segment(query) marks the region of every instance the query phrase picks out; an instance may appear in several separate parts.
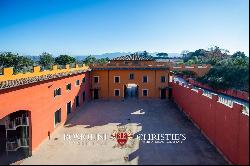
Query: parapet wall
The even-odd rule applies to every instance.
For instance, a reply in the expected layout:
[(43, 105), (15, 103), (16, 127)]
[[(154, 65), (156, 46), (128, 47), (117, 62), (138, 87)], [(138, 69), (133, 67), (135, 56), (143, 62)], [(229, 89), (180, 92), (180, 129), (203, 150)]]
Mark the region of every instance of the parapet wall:
[(173, 90), (172, 98), (182, 111), (195, 123), (210, 140), (224, 155), (232, 164), (238, 164), (249, 165), (249, 117), (243, 110), (243, 106), (234, 102), (231, 104), (224, 103), (223, 100), (219, 99), (218, 95), (210, 94), (205, 94), (202, 89), (196, 90), (190, 88), (192, 87), (186, 85), (172, 82), (172, 86)]
[(3, 89), (11, 88), (23, 85), (39, 82), (54, 79), (59, 78), (66, 77), (77, 74), (81, 74), (87, 71), (90, 71), (89, 67), (84, 65), (83, 64), (80, 68), (77, 64), (72, 68), (70, 68), (70, 65), (65, 65), (65, 68), (63, 69), (58, 69), (58, 67), (57, 65), (53, 65), (52, 68), (52, 70), (47, 70), (41, 71), (41, 70), (40, 66), (37, 66), (33, 67), (33, 72), (32, 72), (13, 74), (13, 68), (4, 68), (3, 71), (3, 75), (0, 75), (0, 90)]
[(3, 75), (0, 75), (0, 82), (2, 81), (13, 80), (17, 79), (33, 77), (37, 76), (53, 74), (61, 73), (65, 72), (69, 72), (79, 70), (89, 70), (89, 67), (84, 65), (80, 66), (76, 64), (73, 68), (70, 68), (70, 65), (65, 65), (65, 69), (58, 69), (58, 67), (57, 65), (53, 65), (52, 68), (52, 70), (47, 70), (41, 71), (41, 67), (39, 66), (34, 66), (33, 68), (33, 72), (22, 73), (14, 74), (13, 69), (14, 68), (3, 68)]
[(182, 64), (178, 66), (172, 66), (171, 65), (170, 70), (175, 71), (192, 71), (198, 75), (196, 76), (202, 77), (200, 76), (204, 76), (207, 72), (208, 73), (211, 68), (211, 65), (210, 64), (204, 65), (200, 65), (202, 66), (196, 65), (186, 66), (183, 64)]
[(231, 89), (225, 90), (215, 90), (209, 86), (205, 84), (205, 85), (196, 81), (192, 79), (188, 79), (188, 82), (193, 85), (196, 86), (200, 87), (214, 91), (217, 91), (215, 92), (220, 93), (230, 96), (241, 99), (247, 101), (249, 101), (249, 93), (247, 92), (242, 91), (238, 90)]

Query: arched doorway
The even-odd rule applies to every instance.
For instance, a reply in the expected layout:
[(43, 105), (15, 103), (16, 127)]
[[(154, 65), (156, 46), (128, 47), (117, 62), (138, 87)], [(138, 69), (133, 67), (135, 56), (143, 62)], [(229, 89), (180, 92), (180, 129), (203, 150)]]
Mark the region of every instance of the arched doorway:
[(125, 100), (127, 98), (138, 98), (139, 91), (139, 87), (138, 85), (133, 83), (129, 83), (129, 84), (124, 85), (124, 96)]
[(0, 164), (9, 164), (27, 157), (31, 155), (31, 115), (30, 111), (24, 110), (19, 110), (8, 115), (1, 119), (0, 120)]

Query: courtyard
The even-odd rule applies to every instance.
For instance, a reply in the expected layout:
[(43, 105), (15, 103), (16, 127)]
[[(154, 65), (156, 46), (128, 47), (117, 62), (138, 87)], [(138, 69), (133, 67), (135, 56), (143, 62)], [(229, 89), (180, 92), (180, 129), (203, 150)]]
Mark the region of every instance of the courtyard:
[[(214, 164), (228, 164), (218, 152), (192, 123), (171, 101), (158, 99), (146, 100), (139, 100), (135, 98), (133, 99), (127, 99), (123, 101), (99, 100), (95, 100), (88, 103), (72, 114), (64, 125), (59, 126), (51, 136), (51, 138), (44, 141), (37, 149), (32, 156), (22, 161), (21, 164), (109, 164), (125, 164), (129, 165), (140, 164)], [(131, 130), (134, 135), (156, 133), (169, 133), (173, 134), (180, 133), (185, 134), (186, 139), (181, 143), (146, 143), (134, 138), (134, 145), (130, 148), (113, 148), (118, 142), (109, 138), (106, 140), (95, 140), (77, 143), (65, 139), (65, 134), (73, 134), (82, 133), (93, 134), (108, 133), (108, 138), (114, 130), (117, 130), (117, 126), (126, 126), (126, 128)], [(129, 157), (128, 162), (123, 158), (128, 155)]]

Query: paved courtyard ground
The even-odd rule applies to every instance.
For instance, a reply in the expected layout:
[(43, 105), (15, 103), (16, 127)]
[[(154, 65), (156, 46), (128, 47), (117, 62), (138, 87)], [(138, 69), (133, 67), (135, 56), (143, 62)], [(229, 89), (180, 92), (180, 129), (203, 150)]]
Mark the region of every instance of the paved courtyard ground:
[[(65, 126), (59, 127), (52, 135), (51, 139), (44, 141), (31, 157), (24, 160), (21, 164), (129, 164), (216, 164), (228, 164), (225, 160), (199, 131), (172, 102), (164, 100), (145, 100), (130, 99), (123, 101), (106, 101), (100, 100), (92, 101), (81, 108), (66, 122)], [(95, 134), (107, 133), (110, 135), (113, 130), (117, 130), (117, 126), (121, 126), (126, 125), (127, 129), (131, 129), (133, 134), (152, 133), (184, 133), (187, 139), (181, 143), (144, 143), (136, 139), (132, 148), (122, 149), (112, 147), (117, 143), (112, 139), (84, 142), (82, 141), (78, 144), (64, 140), (64, 134), (84, 133)], [(129, 153), (129, 161), (124, 160), (125, 155)]]

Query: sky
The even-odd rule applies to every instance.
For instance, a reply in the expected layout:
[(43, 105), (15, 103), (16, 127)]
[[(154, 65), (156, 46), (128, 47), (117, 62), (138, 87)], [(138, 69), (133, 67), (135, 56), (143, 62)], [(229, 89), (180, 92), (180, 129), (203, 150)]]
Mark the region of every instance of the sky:
[(179, 53), (184, 50), (194, 51), (201, 48), (206, 49), (215, 45), (228, 50), (232, 53), (238, 51), (242, 51), (249, 55), (249, 4), (248, 0), (0, 0), (0, 51), (9, 51), (21, 54), (32, 55), (38, 55), (45, 51), (55, 55), (66, 54), (75, 55), (98, 54), (116, 52), (132, 52), (145, 50), (149, 52), (156, 52)]

